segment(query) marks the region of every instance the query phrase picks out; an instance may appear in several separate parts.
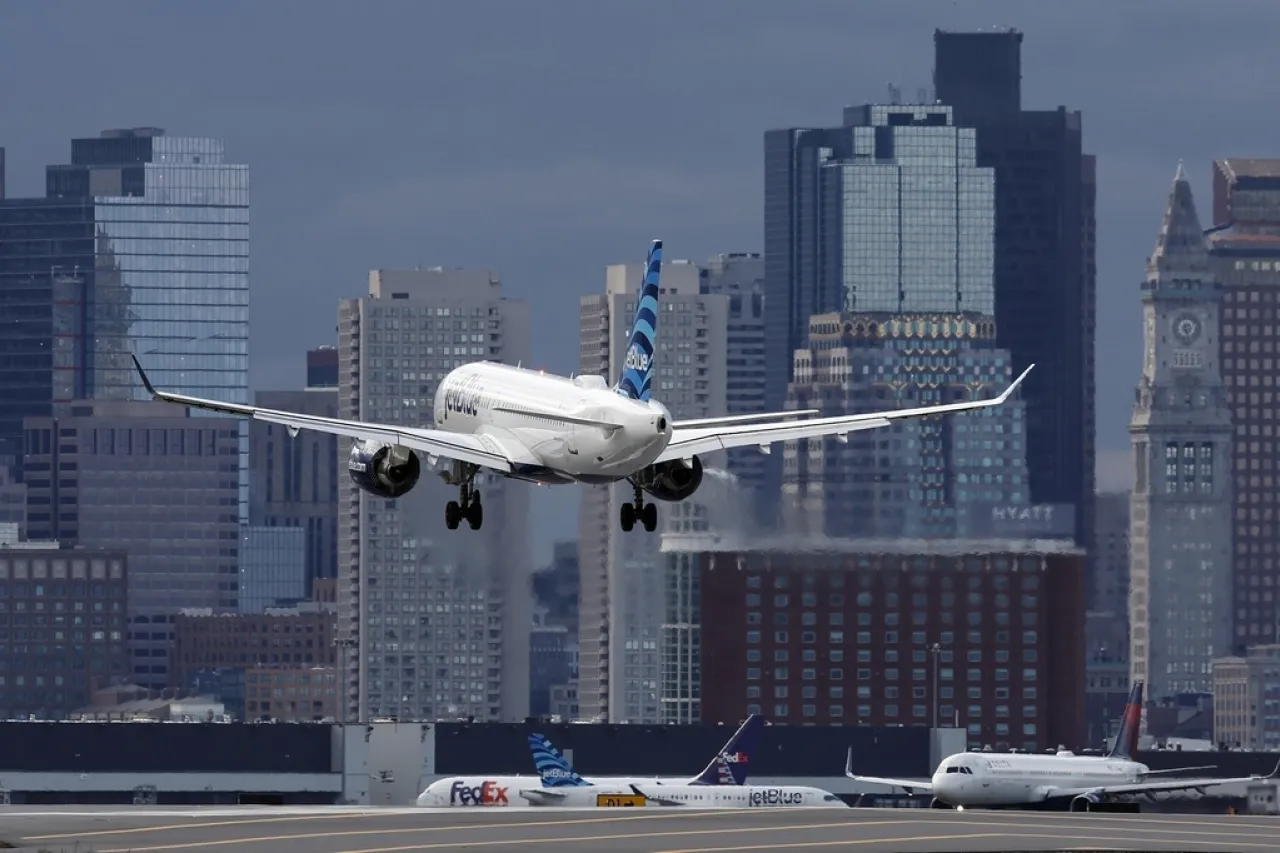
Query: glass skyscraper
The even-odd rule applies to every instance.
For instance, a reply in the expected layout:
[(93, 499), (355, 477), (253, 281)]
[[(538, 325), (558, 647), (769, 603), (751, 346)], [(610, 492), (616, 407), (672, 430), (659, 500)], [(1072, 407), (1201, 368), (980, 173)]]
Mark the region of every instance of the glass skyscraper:
[[(248, 384), (249, 224), (249, 166), (225, 162), (223, 141), (215, 138), (166, 136), (158, 127), (103, 131), (99, 137), (73, 140), (71, 164), (50, 166), (45, 174), (47, 199), (82, 200), (85, 218), (79, 242), (93, 241), (91, 252), (77, 251), (77, 264), (89, 253), (92, 265), (61, 266), (61, 275), (50, 275), (50, 294), (53, 305), (52, 402), (76, 399), (146, 399), (129, 355), (136, 354), (157, 386), (178, 392), (250, 404)], [(248, 523), (248, 422), (241, 424), (239, 513), (241, 524)]]
[(994, 169), (976, 166), (976, 130), (952, 126), (951, 107), (870, 105), (846, 110), (852, 149), (847, 157), (832, 157), (820, 166), (825, 195), (836, 203), (829, 213), (840, 218), (827, 233), (839, 240), (838, 264), (846, 312), (972, 312), (994, 315)]

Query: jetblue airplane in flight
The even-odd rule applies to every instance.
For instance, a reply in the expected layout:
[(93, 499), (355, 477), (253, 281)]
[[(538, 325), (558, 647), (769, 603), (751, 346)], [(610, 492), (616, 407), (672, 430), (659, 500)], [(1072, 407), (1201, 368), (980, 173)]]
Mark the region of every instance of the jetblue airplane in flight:
[(1065, 751), (1050, 756), (1027, 753), (998, 754), (969, 752), (953, 754), (941, 762), (929, 783), (855, 775), (852, 771), (852, 749), (847, 756), (846, 776), (857, 781), (904, 788), (910, 795), (916, 789), (934, 794), (933, 808), (1003, 808), (1068, 806), (1070, 811), (1091, 811), (1093, 806), (1127, 797), (1177, 791), (1203, 790), (1212, 787), (1280, 778), (1280, 763), (1269, 776), (1226, 778), (1187, 777), (1159, 780), (1151, 777), (1211, 769), (1213, 765), (1186, 767), (1155, 771), (1135, 760), (1142, 710), (1143, 682), (1135, 682), (1123, 713), (1121, 728), (1111, 751), (1105, 756), (1077, 756)]
[(530, 734), (529, 741), (542, 783), (542, 787), (520, 789), (519, 795), (536, 806), (591, 807), (682, 806), (702, 808), (847, 807), (845, 803), (829, 792), (806, 786), (758, 786), (724, 780), (737, 778), (726, 763), (721, 765), (721, 784), (698, 781), (709, 775), (712, 768), (708, 767), (703, 776), (686, 783), (650, 785), (639, 779), (596, 779), (590, 782), (578, 775), (550, 741), (540, 734)]
[[(563, 757), (546, 741), (546, 749), (540, 748), (545, 739), (540, 735), (529, 735), (529, 741), (539, 776), (458, 776), (442, 778), (431, 783), (418, 797), (417, 804), (424, 807), (465, 807), (470, 806), (527, 807), (531, 801), (518, 793), (540, 786), (555, 788), (574, 783), (572, 779), (580, 779), (564, 761)], [(595, 784), (624, 785), (632, 782), (659, 785), (698, 786), (743, 785), (746, 779), (750, 757), (756, 747), (765, 720), (758, 715), (750, 715), (699, 775), (690, 778), (618, 777), (591, 777), (590, 782)]]
[(767, 454), (774, 442), (833, 436), (845, 442), (850, 432), (887, 426), (896, 420), (983, 409), (1003, 404), (1033, 367), (1028, 367), (1005, 391), (994, 398), (883, 412), (794, 420), (797, 415), (815, 413), (794, 411), (675, 421), (663, 404), (652, 397), (659, 307), (662, 240), (651, 244), (620, 378), (611, 389), (603, 376), (583, 375), (568, 378), (493, 362), (475, 362), (455, 368), (441, 382), (434, 397), (434, 428), (368, 423), (228, 403), (156, 390), (134, 356), (143, 385), (154, 399), (284, 425), (293, 434), (304, 428), (354, 439), (347, 473), (360, 489), (387, 500), (405, 495), (417, 484), (422, 472), (420, 453), (432, 467), (443, 459), (453, 463), (439, 475), (460, 490), (459, 500), (446, 503), (446, 525), (455, 530), (463, 519), (476, 531), (483, 525), (483, 509), (474, 478), (481, 471), (540, 484), (606, 484), (626, 480), (634, 488), (634, 500), (621, 506), (620, 525), (627, 532), (639, 521), (648, 532), (657, 529), (657, 509), (645, 496), (668, 502), (684, 501), (695, 493), (703, 478), (701, 455), (731, 448), (755, 446)]

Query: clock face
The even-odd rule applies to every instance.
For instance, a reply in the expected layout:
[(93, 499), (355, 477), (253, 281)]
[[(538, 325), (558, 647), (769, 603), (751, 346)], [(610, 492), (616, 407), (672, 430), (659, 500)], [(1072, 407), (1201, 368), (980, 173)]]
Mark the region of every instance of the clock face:
[(1190, 345), (1198, 339), (1201, 329), (1200, 321), (1192, 314), (1181, 314), (1173, 320), (1173, 331), (1176, 338), (1184, 345)]

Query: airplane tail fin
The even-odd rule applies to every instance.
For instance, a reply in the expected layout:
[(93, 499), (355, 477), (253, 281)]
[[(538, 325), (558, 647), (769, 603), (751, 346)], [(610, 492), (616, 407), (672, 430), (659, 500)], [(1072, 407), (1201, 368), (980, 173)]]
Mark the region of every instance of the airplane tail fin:
[(537, 771), (543, 784), (548, 788), (567, 787), (582, 787), (590, 784), (577, 774), (569, 763), (544, 735), (533, 733), (527, 737)]
[(663, 244), (663, 240), (654, 240), (649, 250), (628, 345), (619, 379), (614, 389), (619, 394), (634, 400), (649, 401), (651, 394), (651, 387), (654, 364), (658, 318), (658, 301)]
[(765, 721), (759, 714), (751, 714), (744, 722), (699, 776), (695, 777), (691, 783), (697, 785), (744, 785), (749, 771), (749, 760), (757, 745)]
[(1132, 686), (1130, 695), (1122, 713), (1121, 725), (1114, 744), (1107, 757), (1120, 759), (1133, 760), (1137, 750), (1141, 722), (1144, 686), (1144, 681), (1135, 681)]

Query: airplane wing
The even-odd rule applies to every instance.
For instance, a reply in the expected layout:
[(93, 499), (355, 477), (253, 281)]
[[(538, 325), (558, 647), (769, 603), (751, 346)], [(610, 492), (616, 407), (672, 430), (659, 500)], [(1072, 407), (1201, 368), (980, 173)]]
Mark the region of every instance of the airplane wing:
[(631, 784), (630, 786), (633, 792), (638, 796), (644, 797), (647, 801), (655, 803), (661, 806), (684, 806), (686, 803), (663, 797), (654, 796), (643, 790), (636, 784)]
[(932, 783), (928, 781), (918, 781), (879, 777), (857, 775), (852, 772), (853, 748), (848, 750), (845, 772), (846, 777), (858, 782), (903, 788), (909, 795), (914, 794), (916, 790), (932, 793), (933, 789)]
[(1101, 796), (1110, 795), (1134, 795), (1187, 790), (1203, 790), (1210, 787), (1280, 779), (1280, 761), (1274, 770), (1266, 776), (1258, 774), (1247, 777), (1221, 778), (1185, 778), (1101, 786), (1070, 788), (1054, 788), (1051, 797), (1071, 797), (1093, 793)]
[[(992, 399), (960, 402), (927, 407), (792, 421), (775, 421), (756, 424), (709, 426), (704, 427), (673, 425), (673, 435), (667, 447), (654, 464), (730, 448), (757, 445), (766, 454), (774, 442), (834, 435), (845, 441), (849, 432), (885, 427), (897, 420), (946, 414), (995, 407), (1006, 402), (1032, 369), (1032, 364), (998, 396)], [(794, 413), (780, 412), (773, 416), (781, 418)]]
[(513, 460), (498, 444), (485, 436), (450, 433), (442, 430), (385, 425), (273, 410), (249, 405), (234, 404), (160, 391), (152, 385), (137, 358), (133, 355), (133, 360), (145, 389), (156, 400), (283, 425), (292, 429), (308, 429), (350, 438), (398, 444), (433, 457), (437, 456), (478, 465), (504, 473), (513, 471)]
[(521, 789), (518, 794), (534, 805), (547, 805), (558, 804), (564, 801), (566, 794), (562, 791), (552, 789), (540, 788), (534, 788), (532, 789)]
[(687, 420), (677, 420), (672, 423), (673, 430), (719, 426), (771, 419), (778, 420), (787, 417), (796, 417), (817, 414), (821, 411), (817, 409), (804, 409), (770, 413), (757, 413)]

